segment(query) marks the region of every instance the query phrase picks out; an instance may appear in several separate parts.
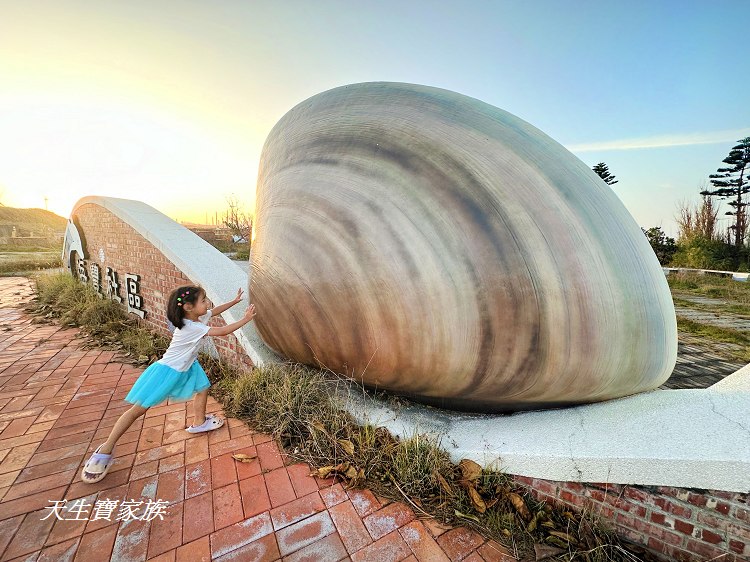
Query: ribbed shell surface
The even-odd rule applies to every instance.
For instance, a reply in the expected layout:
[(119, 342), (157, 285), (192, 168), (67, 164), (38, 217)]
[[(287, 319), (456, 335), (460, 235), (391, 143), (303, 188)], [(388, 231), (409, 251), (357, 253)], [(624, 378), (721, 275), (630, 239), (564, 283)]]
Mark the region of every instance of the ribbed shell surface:
[(366, 83), (341, 87), (316, 95), (290, 110), (271, 131), (262, 153), (256, 197), (255, 236), (252, 253), (251, 298), (258, 308), (257, 327), (267, 345), (298, 362), (324, 366), (375, 387), (405, 394), (445, 407), (481, 411), (508, 411), (599, 401), (657, 388), (669, 377), (677, 358), (676, 318), (665, 276), (643, 233), (608, 185), (565, 148), (523, 120), (481, 101), (438, 88), (398, 83)]

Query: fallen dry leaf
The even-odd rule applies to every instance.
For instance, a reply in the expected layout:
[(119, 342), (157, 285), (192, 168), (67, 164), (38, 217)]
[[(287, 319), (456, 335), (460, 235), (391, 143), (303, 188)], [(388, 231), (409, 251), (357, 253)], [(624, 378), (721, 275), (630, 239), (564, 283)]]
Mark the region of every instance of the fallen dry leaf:
[(573, 544), (577, 544), (578, 542), (573, 536), (567, 533), (560, 531), (550, 531), (549, 534), (553, 536), (557, 537), (569, 543)]
[(345, 462), (335, 466), (333, 469), (335, 471), (343, 474), (347, 472), (347, 471), (350, 467), (350, 463), (349, 462)]
[(450, 485), (444, 477), (440, 474), (436, 472), (435, 475), (437, 479), (440, 486), (447, 495), (452, 496), (454, 495), (454, 492)]
[(480, 465), (473, 461), (468, 459), (462, 459), (459, 463), (459, 467), (461, 471), (462, 475), (462, 479), (471, 482), (478, 480), (480, 478), (482, 470)]
[(535, 558), (536, 562), (558, 555), (566, 551), (560, 548), (539, 544), (538, 543), (534, 545), (535, 554)]
[(487, 508), (485, 502), (477, 491), (474, 487), (469, 487), (468, 492), (473, 505), (476, 510), (481, 513), (485, 513)]
[(337, 441), (342, 447), (346, 453), (353, 456), (354, 454), (354, 447), (353, 443), (349, 440), (343, 439), (338, 439)]
[(508, 494), (508, 497), (511, 502), (513, 506), (522, 518), (527, 521), (531, 520), (531, 515), (524, 501), (518, 494), (512, 492)]
[(236, 453), (238, 454), (232, 454), (232, 457), (236, 460), (245, 463), (249, 463), (253, 461), (253, 460), (257, 458), (257, 455), (248, 455), (240, 453)]
[(330, 473), (334, 471), (334, 466), (324, 466), (326, 467), (321, 467), (309, 474), (318, 478), (323, 479), (327, 478), (330, 474)]
[[(365, 473), (363, 469), (356, 471), (354, 467), (351, 467), (345, 476), (351, 479), (350, 480), (348, 488), (352, 488), (358, 486), (359, 484), (364, 482), (365, 478)], [(354, 472), (354, 476), (350, 475)]]
[(528, 525), (526, 530), (529, 532), (533, 532), (537, 527), (538, 522), (545, 516), (545, 512), (543, 511), (538, 511), (534, 516), (531, 521)]
[(551, 535), (544, 538), (545, 542), (551, 545), (559, 547), (565, 549), (569, 548), (569, 543), (557, 537)]

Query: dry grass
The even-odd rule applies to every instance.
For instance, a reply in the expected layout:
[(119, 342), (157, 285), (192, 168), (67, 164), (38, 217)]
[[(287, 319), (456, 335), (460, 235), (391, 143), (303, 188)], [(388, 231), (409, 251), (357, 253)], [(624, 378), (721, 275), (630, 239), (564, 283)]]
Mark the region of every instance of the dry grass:
[(55, 258), (51, 257), (49, 258), (21, 258), (17, 259), (0, 261), (0, 275), (5, 276), (25, 276), (41, 270), (57, 268), (62, 267), (62, 262), (59, 257)]
[(678, 273), (667, 276), (668, 283), (673, 293), (680, 293), (728, 300), (740, 305), (750, 305), (750, 282), (743, 282), (724, 277), (707, 274), (703, 275), (688, 273)]
[(35, 280), (37, 285), (37, 300), (33, 310), (50, 318), (57, 318), (63, 325), (79, 327), (99, 343), (113, 349), (118, 349), (132, 357), (136, 363), (148, 363), (157, 359), (167, 348), (168, 340), (162, 336), (156, 335), (141, 326), (134, 317), (129, 317), (122, 307), (113, 301), (102, 298), (89, 287), (78, 282), (67, 272), (57, 274), (36, 276)]
[(728, 357), (728, 358), (746, 363), (750, 361), (750, 336), (745, 332), (729, 328), (725, 328), (698, 322), (685, 318), (681, 316), (677, 316), (677, 323), (678, 331), (691, 334), (714, 341), (718, 343), (729, 343), (738, 346), (735, 350), (725, 352), (721, 350), (715, 352)]
[(29, 247), (6, 245), (0, 246), (0, 275), (4, 276), (15, 275), (29, 275), (40, 270), (62, 267), (61, 255), (62, 251), (62, 246), (51, 248), (33, 247)]

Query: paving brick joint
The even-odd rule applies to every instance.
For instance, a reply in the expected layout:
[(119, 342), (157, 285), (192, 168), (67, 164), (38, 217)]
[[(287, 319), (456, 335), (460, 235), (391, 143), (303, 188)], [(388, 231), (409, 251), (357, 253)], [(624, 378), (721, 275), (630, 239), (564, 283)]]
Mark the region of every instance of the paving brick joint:
[[(409, 506), (379, 498), (368, 490), (345, 490), (340, 483), (312, 479), (309, 467), (286, 458), (269, 436), (251, 430), (241, 421), (229, 418), (224, 427), (210, 433), (190, 434), (183, 429), (192, 422), (190, 403), (169, 403), (152, 408), (130, 428), (116, 446), (116, 462), (105, 479), (91, 486), (78, 478), (85, 459), (105, 439), (119, 415), (129, 407), (123, 399), (142, 370), (118, 359), (113, 351), (84, 348), (85, 340), (76, 329), (35, 322), (22, 308), (35, 294), (30, 279), (8, 276), (0, 279), (0, 561), (56, 561), (246, 561), (440, 561), (444, 560), (505, 561), (515, 560), (502, 546), (465, 528), (447, 529), (431, 520), (419, 521)], [(166, 502), (166, 517), (152, 519), (92, 517), (93, 506), (126, 501)], [(220, 404), (210, 398), (207, 411), (223, 415)], [(250, 462), (238, 462), (231, 456), (239, 452), (255, 458)], [(65, 500), (59, 520), (49, 506)]]

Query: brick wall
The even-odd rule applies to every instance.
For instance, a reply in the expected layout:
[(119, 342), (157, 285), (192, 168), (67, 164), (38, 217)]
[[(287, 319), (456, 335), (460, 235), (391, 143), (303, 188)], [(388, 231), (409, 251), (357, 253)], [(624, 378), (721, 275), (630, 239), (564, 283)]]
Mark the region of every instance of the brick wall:
[[(142, 308), (147, 313), (142, 321), (147, 327), (170, 336), (166, 315), (166, 304), (170, 292), (177, 286), (196, 283), (187, 277), (153, 245), (126, 223), (104, 208), (95, 204), (86, 204), (76, 209), (72, 217), (85, 241), (87, 254), (86, 265), (90, 276), (90, 264), (97, 263), (101, 270), (102, 293), (106, 290), (105, 270), (107, 266), (117, 272), (120, 285), (119, 295), (126, 300), (125, 274), (136, 274), (140, 276), (140, 294), (143, 300)], [(212, 338), (221, 356), (234, 364), (252, 366), (252, 362), (233, 335)], [(217, 327), (225, 325), (223, 319), (219, 317), (211, 320), (210, 325)], [(104, 256), (104, 262), (100, 258), (100, 249)]]
[(697, 490), (669, 487), (628, 486), (613, 484), (584, 484), (572, 482), (559, 482), (516, 476), (514, 480), (528, 488), (537, 499), (549, 503), (559, 503), (591, 512), (627, 540), (645, 546), (663, 559), (682, 561), (714, 560), (722, 562), (737, 562), (750, 560), (750, 507), (747, 494), (707, 490)]

